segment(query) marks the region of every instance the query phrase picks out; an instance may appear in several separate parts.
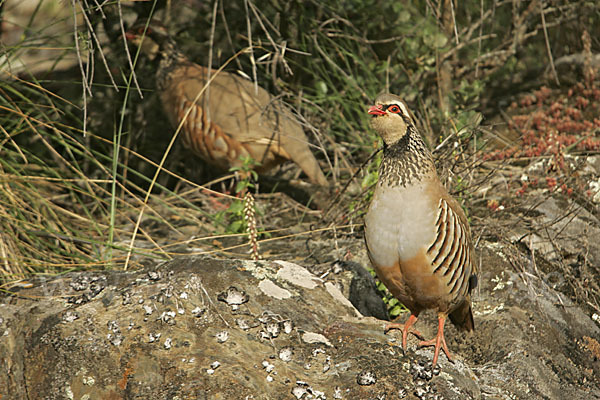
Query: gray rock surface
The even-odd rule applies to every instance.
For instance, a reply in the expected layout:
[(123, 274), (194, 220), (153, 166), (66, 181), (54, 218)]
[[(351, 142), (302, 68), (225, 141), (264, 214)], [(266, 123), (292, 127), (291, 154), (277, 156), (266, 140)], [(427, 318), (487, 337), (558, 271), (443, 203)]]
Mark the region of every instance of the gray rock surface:
[[(411, 337), (406, 355), (399, 346), (400, 332), (383, 333), (384, 321), (362, 317), (332, 283), (319, 278), (297, 264), (274, 261), (252, 262), (190, 257), (174, 260), (152, 269), (129, 272), (73, 273), (50, 279), (38, 279), (32, 287), (0, 300), (0, 396), (4, 399), (443, 399), (600, 399), (598, 345), (600, 330), (588, 314), (533, 275), (518, 271), (510, 265), (523, 256), (506, 255), (498, 244), (482, 241), (479, 245), (482, 267), (479, 292), (474, 305), (476, 332), (464, 336), (448, 324), (446, 335), (455, 363), (441, 356), (438, 368), (431, 370), (432, 349), (416, 349), (416, 339)], [(433, 313), (426, 313), (417, 324), (426, 338), (435, 334), (436, 322)]]

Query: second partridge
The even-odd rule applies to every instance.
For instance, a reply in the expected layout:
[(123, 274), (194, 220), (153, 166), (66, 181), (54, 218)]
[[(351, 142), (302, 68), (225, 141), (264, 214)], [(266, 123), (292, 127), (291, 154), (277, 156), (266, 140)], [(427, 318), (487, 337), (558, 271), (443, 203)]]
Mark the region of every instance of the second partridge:
[(379, 172), (379, 179), (365, 221), (365, 237), (369, 256), (377, 275), (395, 297), (409, 309), (411, 314), (405, 324), (389, 323), (385, 329), (402, 328), (402, 345), (405, 349), (408, 332), (421, 336), (413, 327), (421, 312), (428, 309), (436, 310), (438, 317), (438, 329), (435, 339), (420, 342), (419, 346), (435, 346), (433, 365), (437, 364), (440, 348), (451, 359), (444, 336), (444, 326), (447, 316), (460, 329), (470, 331), (474, 329), (470, 294), (477, 284), (476, 269), (472, 259), (472, 245), (469, 225), (463, 209), (449, 194), (439, 179), (430, 153), (416, 128), (414, 119), (407, 106), (399, 97), (391, 94), (384, 94), (377, 97), (374, 105), (367, 112), (372, 116), (371, 127), (382, 137), (384, 144), (383, 157)]
[(126, 34), (128, 40), (141, 46), (142, 51), (159, 63), (156, 72), (157, 87), (164, 111), (175, 128), (183, 121), (182, 131), (185, 144), (196, 154), (209, 163), (222, 169), (241, 166), (243, 157), (249, 156), (260, 163), (256, 172), (264, 172), (287, 160), (295, 162), (312, 182), (324, 186), (328, 183), (316, 159), (310, 150), (308, 140), (299, 122), (283, 103), (272, 96), (263, 88), (255, 86), (251, 81), (230, 73), (211, 70), (192, 62), (178, 50), (174, 41), (160, 22), (152, 20), (147, 28), (145, 22), (135, 24)]

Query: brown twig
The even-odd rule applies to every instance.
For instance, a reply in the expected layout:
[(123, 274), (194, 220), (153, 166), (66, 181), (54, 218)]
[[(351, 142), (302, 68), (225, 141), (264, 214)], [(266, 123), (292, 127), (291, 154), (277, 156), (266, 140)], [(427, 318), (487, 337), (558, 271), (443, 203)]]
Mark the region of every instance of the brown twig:
[(555, 67), (551, 49), (547, 30), (545, 17), (544, 13), (543, 2), (540, 1), (540, 12), (543, 29), (546, 47), (551, 68), (556, 84), (560, 86), (560, 83)]

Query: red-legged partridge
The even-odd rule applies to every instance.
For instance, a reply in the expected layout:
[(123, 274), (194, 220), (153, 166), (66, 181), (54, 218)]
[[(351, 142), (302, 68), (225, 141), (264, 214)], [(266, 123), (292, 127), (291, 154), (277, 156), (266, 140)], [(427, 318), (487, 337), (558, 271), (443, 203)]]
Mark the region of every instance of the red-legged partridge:
[(316, 159), (310, 150), (307, 138), (297, 120), (284, 104), (259, 86), (256, 91), (253, 83), (239, 76), (226, 72), (210, 71), (210, 84), (207, 90), (208, 69), (192, 62), (178, 50), (174, 41), (160, 22), (152, 20), (146, 30), (145, 22), (134, 25), (127, 33), (127, 40), (141, 46), (142, 50), (150, 58), (159, 62), (156, 72), (157, 89), (165, 112), (174, 128), (178, 126), (187, 114), (182, 130), (184, 142), (194, 153), (210, 164), (225, 170), (242, 165), (242, 158), (248, 156), (260, 163), (256, 172), (264, 172), (287, 160), (295, 162), (312, 182), (324, 186), (328, 183)]
[(435, 346), (433, 365), (437, 364), (440, 348), (451, 359), (444, 336), (444, 326), (447, 316), (460, 329), (470, 331), (474, 329), (470, 295), (477, 283), (476, 268), (472, 260), (472, 246), (469, 224), (461, 206), (452, 198), (439, 180), (431, 154), (417, 130), (414, 120), (405, 103), (397, 96), (390, 94), (381, 94), (367, 112), (372, 115), (371, 126), (383, 139), (384, 150), (379, 179), (365, 221), (365, 236), (369, 257), (379, 278), (397, 299), (410, 310), (411, 315), (405, 324), (389, 323), (385, 329), (402, 328), (402, 345), (405, 350), (408, 332), (421, 336), (412, 327), (422, 310), (435, 309), (438, 315), (438, 330), (435, 339), (420, 342), (419, 346)]

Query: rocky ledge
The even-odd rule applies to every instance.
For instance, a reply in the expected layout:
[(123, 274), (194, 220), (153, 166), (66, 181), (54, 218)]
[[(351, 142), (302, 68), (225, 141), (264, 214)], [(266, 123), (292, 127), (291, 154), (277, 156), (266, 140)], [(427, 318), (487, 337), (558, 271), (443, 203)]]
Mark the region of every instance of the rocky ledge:
[[(0, 369), (0, 398), (5, 399), (468, 399), (600, 399), (599, 379), (600, 373), (600, 329), (592, 317), (536, 276), (514, 270), (499, 244), (481, 241), (478, 247), (483, 270), (474, 303), (476, 330), (470, 334), (459, 333), (449, 324), (445, 334), (455, 359), (452, 364), (442, 355), (437, 368), (431, 368), (432, 348), (416, 349), (416, 338), (411, 338), (405, 354), (400, 347), (399, 332), (383, 333), (384, 320), (363, 316), (342, 293), (350, 293), (349, 286), (364, 288), (349, 297), (365, 314), (378, 311), (377, 300), (367, 307), (363, 300), (373, 295), (369, 274), (358, 273), (343, 263), (328, 266), (328, 273), (317, 276), (304, 267), (285, 261), (252, 262), (185, 257), (149, 269), (130, 272), (80, 272), (47, 279), (40, 278), (14, 294), (0, 298)], [(427, 337), (434, 335), (437, 324), (431, 311), (418, 320), (419, 329)]]

